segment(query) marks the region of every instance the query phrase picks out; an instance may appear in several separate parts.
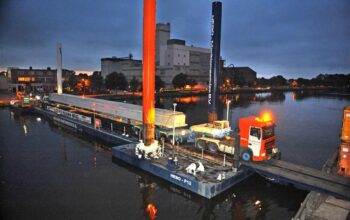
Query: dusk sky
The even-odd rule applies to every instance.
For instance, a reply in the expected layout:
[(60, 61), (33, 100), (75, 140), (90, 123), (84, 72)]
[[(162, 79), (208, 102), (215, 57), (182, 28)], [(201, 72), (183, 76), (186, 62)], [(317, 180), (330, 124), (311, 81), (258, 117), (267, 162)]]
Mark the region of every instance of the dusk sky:
[[(221, 51), (227, 65), (232, 64), (236, 66), (249, 66), (257, 72), (259, 77), (281, 74), (287, 78), (305, 77), (310, 78), (320, 73), (350, 73), (350, 0), (342, 0), (274, 1), (268, 0), (223, 0), (223, 9)], [(142, 0), (106, 0), (102, 1), (92, 0), (0, 0), (0, 69), (3, 70), (10, 66), (27, 68), (31, 66), (37, 68), (56, 67), (56, 42), (62, 42), (63, 52), (63, 65), (66, 69), (94, 71), (100, 69), (100, 58), (113, 56), (124, 57), (131, 53), (139, 60), (142, 56)], [(201, 0), (157, 0), (157, 22), (171, 22), (172, 38), (184, 39), (190, 45), (209, 48), (210, 42), (210, 31), (211, 1)]]

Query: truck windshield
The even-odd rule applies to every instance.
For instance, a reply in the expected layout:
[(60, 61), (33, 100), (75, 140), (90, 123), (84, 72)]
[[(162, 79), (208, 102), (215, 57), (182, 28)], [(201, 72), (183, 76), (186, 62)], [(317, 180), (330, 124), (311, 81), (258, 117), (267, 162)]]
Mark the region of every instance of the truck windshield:
[(263, 130), (263, 139), (267, 139), (273, 137), (274, 135), (274, 126), (267, 126), (269, 127), (264, 127)]

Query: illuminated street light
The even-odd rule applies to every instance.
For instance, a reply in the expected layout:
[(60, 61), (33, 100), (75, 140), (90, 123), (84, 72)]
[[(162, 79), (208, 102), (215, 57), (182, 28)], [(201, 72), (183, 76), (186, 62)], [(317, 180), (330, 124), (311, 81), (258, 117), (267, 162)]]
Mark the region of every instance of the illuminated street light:
[(174, 108), (174, 112), (173, 125), (173, 147), (175, 147), (175, 119), (176, 109), (177, 103), (173, 103)]
[(93, 103), (93, 117), (94, 129), (96, 129), (96, 125), (95, 114), (95, 109), (96, 103)]
[(229, 106), (231, 102), (231, 100), (228, 100), (227, 103), (227, 112), (226, 117), (227, 115), (227, 121), (229, 121)]

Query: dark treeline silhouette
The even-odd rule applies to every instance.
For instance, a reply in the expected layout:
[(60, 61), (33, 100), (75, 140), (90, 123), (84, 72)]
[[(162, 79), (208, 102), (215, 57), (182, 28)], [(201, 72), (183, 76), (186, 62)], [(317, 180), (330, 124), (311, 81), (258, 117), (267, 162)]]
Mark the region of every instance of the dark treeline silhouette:
[(264, 87), (269, 86), (273, 87), (280, 86), (306, 87), (307, 86), (327, 86), (341, 88), (349, 88), (350, 86), (350, 73), (348, 74), (320, 74), (317, 76), (311, 79), (300, 78), (287, 80), (287, 79), (280, 75), (274, 76), (269, 79), (263, 78), (265, 77), (259, 78), (257, 80), (257, 86), (262, 86)]

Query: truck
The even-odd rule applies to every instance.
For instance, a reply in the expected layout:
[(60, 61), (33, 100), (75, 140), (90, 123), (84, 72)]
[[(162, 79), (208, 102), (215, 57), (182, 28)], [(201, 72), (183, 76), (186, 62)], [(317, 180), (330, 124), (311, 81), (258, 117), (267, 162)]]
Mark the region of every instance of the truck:
[[(275, 124), (272, 118), (269, 114), (265, 114), (261, 117), (251, 116), (239, 119), (239, 138), (240, 136), (239, 144), (240, 156), (243, 161), (263, 161), (279, 155), (278, 147), (276, 147)], [(195, 125), (190, 128), (192, 137), (195, 139), (195, 147), (215, 153), (220, 152), (231, 154), (235, 154), (235, 138), (229, 134), (230, 132), (228, 121), (222, 120), (224, 121), (214, 121), (212, 124), (208, 123), (200, 125)]]

